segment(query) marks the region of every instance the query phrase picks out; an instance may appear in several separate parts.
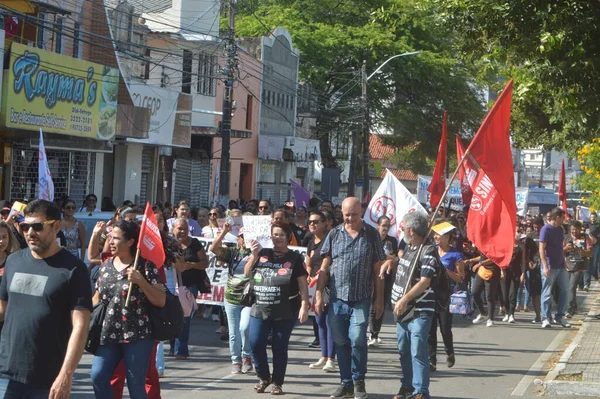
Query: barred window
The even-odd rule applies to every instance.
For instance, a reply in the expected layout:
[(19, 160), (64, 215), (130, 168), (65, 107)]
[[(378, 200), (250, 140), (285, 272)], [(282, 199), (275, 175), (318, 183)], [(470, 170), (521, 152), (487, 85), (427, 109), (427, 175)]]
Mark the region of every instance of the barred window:
[(198, 94), (206, 96), (216, 96), (216, 84), (217, 86), (216, 72), (218, 65), (216, 56), (200, 52), (198, 60), (198, 77), (197, 90)]

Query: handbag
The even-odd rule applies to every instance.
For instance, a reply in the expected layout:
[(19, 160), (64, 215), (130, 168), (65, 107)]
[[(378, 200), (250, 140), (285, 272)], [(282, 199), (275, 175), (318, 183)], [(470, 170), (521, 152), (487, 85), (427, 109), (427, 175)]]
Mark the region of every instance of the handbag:
[(470, 315), (473, 311), (473, 299), (469, 291), (458, 291), (450, 296), (449, 311), (451, 314), (464, 315)]
[(196, 299), (190, 290), (182, 284), (181, 274), (176, 271), (173, 266), (172, 270), (176, 286), (175, 285), (175, 290), (176, 294), (179, 299), (183, 311), (184, 317), (188, 317), (192, 315), (198, 308), (197, 304)]
[(148, 303), (150, 318), (153, 330), (153, 336), (156, 341), (165, 341), (175, 339), (179, 337), (183, 329), (185, 322), (183, 309), (179, 298), (166, 289), (165, 292), (166, 296), (165, 305), (162, 307), (158, 307)]
[(91, 316), (85, 350), (91, 354), (95, 354), (97, 350), (100, 345), (102, 328), (106, 313), (109, 300), (103, 300), (94, 306), (92, 311)]
[(483, 280), (488, 281), (492, 278), (493, 274), (493, 271), (488, 269), (483, 266), (480, 266), (477, 272), (478, 274)]
[[(250, 307), (254, 304), (255, 300), (254, 286), (253, 281), (254, 281), (252, 277), (248, 279), (249, 280), (245, 283), (240, 299), (239, 304), (243, 306)], [(252, 268), (251, 273), (251, 275), (253, 270)]]

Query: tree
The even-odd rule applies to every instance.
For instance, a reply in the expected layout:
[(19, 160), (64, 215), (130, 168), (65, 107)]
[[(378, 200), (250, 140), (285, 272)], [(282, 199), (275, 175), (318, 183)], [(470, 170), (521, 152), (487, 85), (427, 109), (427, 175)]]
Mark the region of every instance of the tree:
[(448, 39), (450, 32), (440, 27), (427, 11), (411, 0), (295, 0), (262, 0), (253, 2), (252, 6), (241, 9), (237, 19), (236, 30), (240, 36), (261, 36), (281, 25), (290, 31), (295, 46), (301, 50), (301, 78), (311, 83), (318, 93), (317, 130), (325, 166), (335, 166), (336, 162), (330, 144), (337, 134), (349, 138), (349, 131), (360, 128), (361, 119), (358, 99), (360, 95), (360, 69), (364, 59), (367, 63), (367, 71), (373, 71), (383, 62), (393, 55), (419, 50), (423, 54), (393, 60), (368, 82), (369, 105), (374, 126), (394, 134), (384, 136), (384, 143), (402, 149), (401, 166), (419, 172), (429, 172), (432, 168), (431, 160), (435, 158), (441, 133), (441, 122), (444, 109), (449, 111), (450, 131), (468, 136), (480, 122), (483, 112), (474, 84), (472, 72), (453, 55), (453, 49)]
[(515, 84), (513, 99), (512, 130), (516, 145), (521, 148), (540, 146), (573, 152), (599, 134), (600, 77), (600, 0), (515, 0), (429, 0), (429, 6), (435, 10), (439, 23), (456, 31), (459, 38), (454, 44), (464, 61), (479, 66), (479, 77), (493, 85), (499, 77), (514, 78)]
[(596, 210), (600, 209), (600, 186), (597, 184), (600, 179), (600, 139), (596, 138), (592, 140), (592, 142), (584, 145), (578, 152), (577, 156), (584, 174), (580, 175), (577, 180), (582, 190), (590, 192), (590, 196), (584, 200), (585, 204), (590, 207), (591, 210)]

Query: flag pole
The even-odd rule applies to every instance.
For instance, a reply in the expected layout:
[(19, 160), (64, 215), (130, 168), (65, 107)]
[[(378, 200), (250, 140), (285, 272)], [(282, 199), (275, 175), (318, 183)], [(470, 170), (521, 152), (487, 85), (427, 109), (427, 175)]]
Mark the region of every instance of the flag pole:
[[(131, 281), (129, 284), (128, 292), (126, 300), (125, 307), (128, 307), (130, 299), (132, 288), (133, 283)], [(136, 254), (133, 267), (135, 271), (136, 269), (137, 271), (137, 266), (139, 259), (140, 253), (140, 249), (138, 248), (136, 252)]]
[(448, 193), (460, 169), (463, 165), (466, 159), (470, 154), (470, 149), (467, 149), (464, 154), (462, 158), (459, 162), (457, 167), (450, 179), (449, 183), (447, 184), (444, 192), (434, 212), (430, 218), (430, 229), (433, 225), (434, 221), (439, 212), (441, 207), (443, 204), (444, 200)]

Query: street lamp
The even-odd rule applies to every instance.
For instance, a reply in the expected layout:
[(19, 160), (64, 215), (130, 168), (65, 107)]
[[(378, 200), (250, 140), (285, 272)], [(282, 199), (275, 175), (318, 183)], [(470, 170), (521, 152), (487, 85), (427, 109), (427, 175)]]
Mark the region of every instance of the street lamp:
[(368, 194), (370, 190), (369, 165), (369, 145), (370, 135), (369, 112), (367, 104), (367, 82), (387, 64), (394, 59), (401, 57), (420, 54), (420, 51), (409, 52), (395, 55), (389, 58), (376, 68), (371, 74), (367, 76), (366, 69), (366, 62), (363, 62), (362, 71), (362, 103), (364, 115), (363, 130), (363, 188), (364, 186), (363, 197)]

